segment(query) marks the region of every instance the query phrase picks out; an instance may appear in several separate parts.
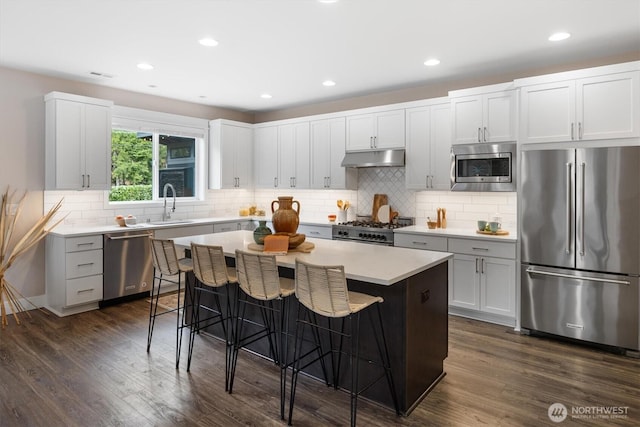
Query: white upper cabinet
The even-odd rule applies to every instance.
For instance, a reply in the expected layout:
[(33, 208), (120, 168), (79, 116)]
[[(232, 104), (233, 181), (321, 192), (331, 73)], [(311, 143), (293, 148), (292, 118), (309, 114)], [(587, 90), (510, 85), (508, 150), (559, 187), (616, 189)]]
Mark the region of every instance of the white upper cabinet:
[(253, 130), (250, 124), (219, 119), (211, 121), (209, 127), (209, 189), (251, 188), (253, 167)]
[(517, 137), (516, 128), (516, 91), (510, 88), (512, 84), (503, 84), (450, 92), (453, 131), (452, 144), (483, 143), (491, 143), (515, 141)]
[(87, 189), (104, 190), (110, 188), (111, 176), (111, 112), (112, 102), (103, 100), (56, 92), (45, 95), (46, 116), (45, 121), (45, 188), (49, 190), (68, 190)]
[(420, 190), (448, 190), (450, 186), (449, 168), (450, 162), (451, 134), (450, 104), (447, 102), (433, 105), (406, 109), (406, 167), (405, 172), (406, 188)]
[(279, 188), (309, 188), (310, 184), (310, 132), (309, 121), (304, 122), (288, 124), (278, 126), (279, 175), (278, 184)]
[(405, 109), (355, 115), (347, 117), (347, 136), (346, 151), (360, 151), (376, 149), (405, 148)]
[(254, 129), (254, 183), (257, 188), (278, 188), (278, 126), (274, 126), (258, 127)]
[(346, 130), (346, 122), (344, 117), (328, 119), (323, 119), (310, 122), (311, 144), (311, 179), (310, 188), (317, 189), (357, 189), (357, 170), (352, 168), (345, 168), (341, 166), (345, 152)]
[(539, 77), (517, 80), (516, 83), (521, 86), (520, 117), (520, 143), (537, 143), (626, 138), (640, 136), (640, 71), (628, 70), (639, 67), (638, 63), (630, 63)]

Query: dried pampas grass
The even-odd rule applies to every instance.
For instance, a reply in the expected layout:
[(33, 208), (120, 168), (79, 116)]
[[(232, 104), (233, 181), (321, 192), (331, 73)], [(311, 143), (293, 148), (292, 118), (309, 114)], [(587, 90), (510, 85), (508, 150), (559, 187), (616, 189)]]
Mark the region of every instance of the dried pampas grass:
[[(14, 236), (15, 225), (19, 220), (27, 192), (22, 194), (16, 204), (14, 201), (16, 197), (15, 191), (10, 191), (8, 187), (2, 196), (0, 208), (0, 318), (3, 329), (8, 323), (6, 304), (9, 306), (17, 324), (20, 324), (19, 314), (24, 312), (29, 313), (20, 302), (20, 298), (27, 301), (5, 278), (5, 273), (20, 256), (31, 249), (47, 235), (49, 231), (63, 221), (64, 217), (58, 220), (46, 228), (62, 205), (62, 199), (55, 205), (26, 232), (22, 237)], [(37, 307), (29, 302), (35, 309)]]

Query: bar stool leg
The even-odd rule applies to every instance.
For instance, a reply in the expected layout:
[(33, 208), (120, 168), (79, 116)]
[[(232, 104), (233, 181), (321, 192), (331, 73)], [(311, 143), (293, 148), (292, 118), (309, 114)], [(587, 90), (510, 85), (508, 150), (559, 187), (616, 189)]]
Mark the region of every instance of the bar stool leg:
[(307, 314), (307, 310), (304, 310), (304, 315), (301, 319), (300, 315), (302, 308), (299, 303), (297, 317), (296, 328), (294, 338), (294, 352), (292, 362), (292, 369), (291, 390), (289, 406), (288, 425), (292, 426), (292, 417), (295, 398), (295, 394), (299, 369), (300, 369), (302, 348), (302, 338), (304, 334), (305, 323), (302, 323), (306, 320)]
[(292, 297), (285, 297), (280, 300), (279, 334), (278, 338), (280, 346), (279, 352), (280, 360), (280, 386), (281, 390), (280, 397), (280, 410), (281, 420), (285, 419), (284, 414), (285, 410), (286, 388), (286, 380), (288, 361), (288, 334), (289, 312), (289, 308), (288, 299)]
[(159, 298), (160, 290), (162, 279), (162, 273), (158, 278), (158, 286), (155, 295), (155, 303), (154, 300), (154, 294), (156, 277), (155, 274), (155, 269), (154, 274), (150, 299), (150, 303), (149, 324), (148, 329), (147, 352), (150, 352), (150, 347), (157, 314), (157, 305)]
[(187, 372), (189, 372), (191, 363), (194, 344), (195, 335), (199, 332), (199, 325), (200, 297), (201, 293), (199, 289), (194, 289), (194, 299), (192, 308), (191, 323), (189, 342), (188, 355)]
[(179, 364), (181, 351), (182, 335), (183, 330), (182, 325), (182, 320), (180, 304), (181, 280), (181, 273), (178, 273), (178, 285), (177, 298), (176, 319), (177, 323), (176, 334), (176, 369), (179, 369)]

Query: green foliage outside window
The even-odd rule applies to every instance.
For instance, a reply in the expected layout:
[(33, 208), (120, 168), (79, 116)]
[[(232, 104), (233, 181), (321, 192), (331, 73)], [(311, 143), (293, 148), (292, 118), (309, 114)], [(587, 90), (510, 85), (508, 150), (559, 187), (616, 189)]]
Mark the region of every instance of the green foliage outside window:
[(148, 200), (152, 200), (152, 185), (133, 185), (112, 187), (109, 196), (109, 201), (127, 201)]

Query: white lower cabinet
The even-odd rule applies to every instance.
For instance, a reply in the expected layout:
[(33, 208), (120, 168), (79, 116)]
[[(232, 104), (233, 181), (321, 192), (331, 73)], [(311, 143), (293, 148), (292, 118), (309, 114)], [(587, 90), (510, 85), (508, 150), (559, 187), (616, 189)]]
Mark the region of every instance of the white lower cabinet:
[(449, 238), (448, 251), (454, 253), (453, 266), (453, 279), (450, 283), (449, 302), (451, 313), (514, 326), (516, 313), (516, 252), (515, 243), (507, 242), (497, 242), (469, 239)]
[(103, 297), (103, 234), (74, 237), (67, 237), (52, 235), (47, 236), (45, 263), (46, 277), (45, 281), (46, 291), (46, 308), (58, 316), (65, 316), (99, 308), (98, 303)]

